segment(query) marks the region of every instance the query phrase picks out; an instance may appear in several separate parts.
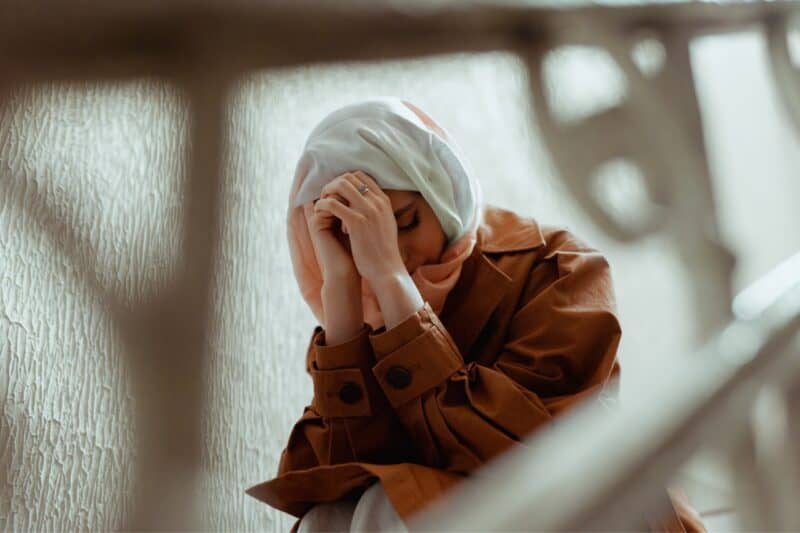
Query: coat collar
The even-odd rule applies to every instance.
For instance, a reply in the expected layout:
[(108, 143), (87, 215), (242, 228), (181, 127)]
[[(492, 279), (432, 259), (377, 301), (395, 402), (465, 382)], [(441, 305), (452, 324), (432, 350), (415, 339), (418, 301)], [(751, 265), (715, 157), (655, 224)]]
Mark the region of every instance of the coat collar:
[(478, 229), (478, 242), (476, 246), (484, 253), (500, 253), (529, 250), (544, 245), (545, 241), (539, 225), (534, 219), (516, 214), (512, 211), (494, 206), (488, 205), (484, 208), (483, 220)]
[(477, 241), (472, 253), (462, 265), (462, 271), (456, 284), (448, 295), (442, 312), (442, 316), (448, 331), (466, 360), (473, 344), (494, 310), (504, 298), (513, 281), (511, 277), (498, 266), (496, 254), (526, 251), (545, 245), (545, 240), (538, 225), (532, 218), (522, 217), (508, 210), (488, 205), (484, 209), (484, 216), (477, 233)]

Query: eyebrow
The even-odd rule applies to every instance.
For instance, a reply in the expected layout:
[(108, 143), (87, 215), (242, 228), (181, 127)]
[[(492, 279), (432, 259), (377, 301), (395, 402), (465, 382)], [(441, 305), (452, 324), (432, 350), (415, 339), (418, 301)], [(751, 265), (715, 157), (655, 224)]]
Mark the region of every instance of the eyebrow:
[(407, 211), (413, 207), (415, 202), (413, 201), (411, 202), (405, 206), (398, 209), (398, 210), (394, 211), (394, 215), (396, 219), (398, 217), (400, 216)]

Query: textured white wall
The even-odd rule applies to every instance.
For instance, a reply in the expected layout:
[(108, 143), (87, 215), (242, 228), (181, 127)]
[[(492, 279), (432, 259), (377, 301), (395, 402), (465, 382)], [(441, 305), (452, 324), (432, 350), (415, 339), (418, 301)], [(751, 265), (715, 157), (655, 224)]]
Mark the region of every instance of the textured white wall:
[[(0, 530), (119, 529), (130, 509), (134, 457), (131, 389), (119, 342), (113, 337), (101, 303), (80, 278), (80, 265), (56, 252), (53, 242), (39, 226), (46, 207), (64, 215), (87, 246), (72, 255), (97, 259), (101, 282), (132, 298), (165, 282), (176, 260), (187, 116), (173, 89), (151, 79), (116, 85), (39, 86), (15, 93), (0, 114), (0, 395)], [(295, 161), (308, 132), (324, 114), (341, 105), (374, 95), (391, 94), (407, 97), (441, 121), (462, 145), (484, 188), (487, 201), (536, 217), (542, 222), (566, 225), (608, 254), (612, 262), (624, 331), (622, 350), (624, 399), (646, 393), (653, 367), (688, 353), (692, 318), (680, 267), (660, 237), (624, 248), (606, 238), (573, 206), (554, 177), (527, 106), (527, 76), (515, 59), (502, 53), (473, 56), (452, 56), (374, 66), (349, 65), (303, 68), (250, 75), (237, 92), (231, 120), (231, 146), (225, 179), (231, 184), (225, 202), (225, 234), (215, 298), (217, 304), (204, 449), (205, 476), (202, 491), (211, 527), (221, 530), (287, 530), (293, 521), (244, 495), (244, 488), (272, 476), (290, 428), (311, 398), (311, 382), (304, 372), (304, 350), (315, 321), (296, 290), (285, 240), (284, 210)], [(743, 259), (737, 272), (737, 286), (747, 283), (799, 247), (800, 235), (783, 229), (800, 226), (800, 216), (793, 205), (800, 186), (788, 170), (798, 166), (797, 138), (776, 106), (758, 39), (752, 36), (704, 44), (695, 57), (702, 69), (699, 83), (726, 232)], [(34, 191), (44, 195), (44, 202), (34, 201)]]

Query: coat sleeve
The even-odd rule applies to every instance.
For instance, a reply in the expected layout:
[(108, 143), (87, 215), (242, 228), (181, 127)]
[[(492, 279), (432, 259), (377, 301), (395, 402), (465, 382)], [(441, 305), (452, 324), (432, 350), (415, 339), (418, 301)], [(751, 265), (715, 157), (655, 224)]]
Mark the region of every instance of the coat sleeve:
[[(491, 367), (465, 361), (447, 330), (428, 303), (407, 319), (389, 330), (379, 330), (368, 335), (377, 359), (373, 371), (399, 418), (408, 430), (424, 464), (460, 474), (467, 474), (589, 396), (601, 391), (606, 398), (616, 396), (619, 372), (616, 354), (621, 335), (609, 266), (601, 254), (581, 243), (565, 230), (554, 234), (540, 261), (533, 267), (499, 353)], [(665, 499), (672, 504), (673, 512), (649, 524), (651, 531), (694, 533), (705, 531), (701, 519), (685, 498), (675, 497), (665, 491)]]
[(588, 395), (606, 386), (618, 371), (616, 353), (621, 333), (616, 315), (609, 265), (600, 254), (581, 245), (566, 232), (560, 232), (552, 241), (530, 272), (528, 283), (509, 325), (505, 340), (493, 364), (486, 366), (474, 362), (466, 363), (447, 330), (428, 303), (410, 317), (387, 331), (372, 332), (369, 336), (377, 360), (373, 371), (386, 396), (410, 434), (424, 464), (466, 475)]
[(317, 466), (359, 461), (378, 463), (408, 460), (411, 448), (407, 433), (395, 414), (371, 371), (375, 358), (368, 338), (371, 328), (365, 323), (358, 334), (346, 342), (332, 346), (325, 345), (325, 332), (321, 326), (316, 327), (309, 342), (306, 354), (306, 368), (313, 381), (313, 398), (291, 430), (288, 442), (281, 454), (277, 475)]

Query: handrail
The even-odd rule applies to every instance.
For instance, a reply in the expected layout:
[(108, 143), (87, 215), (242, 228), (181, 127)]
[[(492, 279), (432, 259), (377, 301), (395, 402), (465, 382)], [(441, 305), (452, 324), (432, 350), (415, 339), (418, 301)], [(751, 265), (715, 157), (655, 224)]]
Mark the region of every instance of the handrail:
[(151, 76), (170, 78), (177, 72), (208, 57), (224, 57), (228, 68), (242, 71), (318, 62), (397, 59), (433, 54), (506, 50), (515, 51), (543, 41), (567, 28), (579, 30), (589, 38), (599, 20), (614, 32), (653, 24), (679, 27), (693, 35), (737, 31), (774, 17), (785, 17), (799, 9), (792, 0), (765, 2), (736, 1), (723, 3), (693, 2), (627, 6), (543, 7), (522, 1), (481, 2), (441, 1), (369, 1), (333, 2), (324, 1), (262, 2), (199, 0), (58, 3), (33, 0), (29, 2), (0, 2), (0, 67), (18, 81), (73, 79), (100, 79)]
[[(800, 273), (795, 271), (793, 286), (784, 289), (777, 301), (753, 320), (736, 320), (704, 346), (695, 357), (678, 359), (660, 371), (660, 381), (653, 383), (649, 396), (611, 411), (601, 402), (588, 402), (569, 417), (537, 433), (518, 447), (488, 464), (409, 524), (409, 531), (504, 531), (515, 530), (544, 531), (633, 530), (641, 527), (644, 515), (656, 516), (663, 502), (663, 489), (674, 473), (702, 446), (724, 447), (747, 432), (755, 390), (767, 383), (779, 388), (800, 384)], [(787, 476), (794, 476), (798, 458), (780, 457)], [(800, 485), (792, 493), (775, 496), (793, 501), (800, 495)], [(800, 524), (781, 524), (783, 530), (795, 530)], [(768, 280), (774, 271), (761, 278)]]
[[(641, 156), (674, 219), (664, 226), (676, 239), (684, 259), (697, 258), (706, 268), (691, 272), (702, 334), (715, 336), (691, 363), (683, 361), (672, 369), (672, 377), (683, 385), (679, 396), (668, 382), (654, 388), (650, 400), (600, 417), (604, 409), (583, 407), (538, 434), (525, 450), (502, 457), (474, 477), (490, 486), (519, 487), (520, 493), (491, 494), (482, 489), (480, 505), (460, 507), (458, 515), (439, 516), (437, 524), (489, 530), (515, 523), (554, 529), (630, 525), (622, 509), (647, 509), (657, 504), (652, 494), (691, 452), (713, 435), (703, 424), (710, 419), (744, 421), (731, 410), (745, 407), (756, 389), (755, 378), (775, 383), (796, 372), (791, 359), (781, 355), (795, 338), (797, 306), (789, 295), (753, 321), (736, 320), (722, 332), (715, 330), (730, 306), (726, 289), (733, 261), (729, 253), (717, 240), (714, 211), (687, 51), (688, 42), (695, 36), (759, 28), (767, 34), (774, 76), (786, 105), (797, 122), (798, 69), (792, 64), (786, 41), (790, 17), (800, 13), (800, 4), (790, 1), (691, 2), (628, 6), (543, 7), (521, 2), (330, 2), (326, 1), (264, 2), (197, 0), (56, 3), (0, 1), (0, 100), (17, 85), (57, 80), (104, 80), (156, 76), (175, 82), (188, 96), (193, 123), (183, 242), (182, 278), (162, 294), (146, 295), (130, 306), (111, 288), (101, 285), (90, 258), (80, 256), (86, 247), (70, 229), (63, 211), (46, 208), (40, 228), (53, 236), (59, 252), (82, 266), (82, 277), (105, 304), (124, 345), (136, 382), (140, 458), (136, 484), (141, 494), (128, 527), (195, 528), (190, 492), (199, 458), (195, 447), (177, 464), (167, 451), (198, 440), (199, 420), (207, 398), (198, 385), (207, 357), (209, 295), (219, 237), (219, 198), (227, 187), (219, 172), (226, 148), (223, 128), (228, 90), (247, 71), (317, 62), (396, 59), (436, 54), (504, 50), (518, 54), (530, 66), (534, 101), (543, 134), (572, 193), (595, 221), (610, 234), (623, 239), (642, 237), (645, 232), (628, 231), (610, 220), (585, 192), (586, 183), (569, 168), (589, 172), (597, 163), (584, 148), (609, 135), (601, 126), (636, 127), (643, 114), (658, 117), (668, 127), (649, 144), (644, 137), (631, 141), (626, 155)], [(595, 45), (610, 52), (632, 84), (631, 104), (577, 125), (579, 135), (550, 117), (541, 94), (540, 60), (553, 48), (575, 44)], [(642, 32), (656, 33), (667, 49), (666, 65), (660, 77), (645, 79), (626, 58), (629, 46)], [(181, 398), (182, 424), (166, 424), (158, 403), (171, 396)], [(161, 370), (183, 379), (153, 379)], [(184, 313), (180, 302), (192, 298), (191, 313)], [(459, 501), (473, 501), (466, 485)], [(15, 184), (1, 180), (0, 194)], [(751, 343), (759, 349), (740, 347), (739, 341)], [(161, 330), (175, 332), (166, 342)], [(665, 105), (671, 95), (680, 105)], [(568, 486), (571, 500), (559, 493)], [(141, 359), (136, 351), (153, 352)], [(596, 465), (602, 449), (603, 468)], [(646, 416), (658, 411), (659, 421)], [(701, 237), (681, 240), (693, 232)], [(735, 353), (747, 361), (730, 360)], [(791, 516), (782, 522), (798, 525)]]

